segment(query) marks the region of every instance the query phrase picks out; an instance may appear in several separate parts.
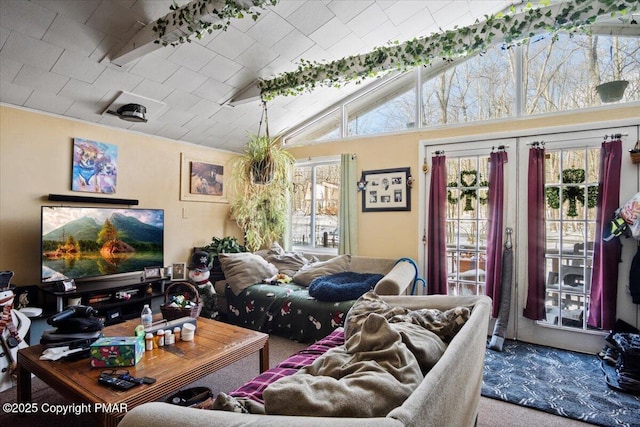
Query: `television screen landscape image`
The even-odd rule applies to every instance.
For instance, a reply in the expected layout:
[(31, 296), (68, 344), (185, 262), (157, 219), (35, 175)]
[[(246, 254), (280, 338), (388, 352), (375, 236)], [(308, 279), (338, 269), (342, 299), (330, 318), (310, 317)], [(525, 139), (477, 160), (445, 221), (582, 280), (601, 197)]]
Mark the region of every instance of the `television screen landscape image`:
[(41, 217), (41, 238), (42, 282), (56, 281), (68, 278), (78, 280), (125, 273), (141, 272), (146, 267), (163, 267), (164, 209), (96, 208), (56, 206), (43, 206)]

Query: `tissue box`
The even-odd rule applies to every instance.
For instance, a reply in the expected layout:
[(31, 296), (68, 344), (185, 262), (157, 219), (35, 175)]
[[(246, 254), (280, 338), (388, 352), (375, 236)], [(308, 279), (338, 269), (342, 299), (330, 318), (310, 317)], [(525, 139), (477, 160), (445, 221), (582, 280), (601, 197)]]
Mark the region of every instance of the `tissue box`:
[(90, 345), (91, 367), (111, 367), (134, 366), (139, 362), (144, 353), (144, 337), (102, 337)]

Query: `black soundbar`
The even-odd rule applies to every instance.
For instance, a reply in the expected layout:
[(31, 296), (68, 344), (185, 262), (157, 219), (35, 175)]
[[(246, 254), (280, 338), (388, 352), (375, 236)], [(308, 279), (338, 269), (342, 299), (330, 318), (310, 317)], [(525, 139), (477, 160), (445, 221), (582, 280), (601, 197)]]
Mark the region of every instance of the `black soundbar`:
[(70, 202), (93, 203), (113, 204), (124, 205), (139, 205), (139, 200), (135, 199), (127, 199), (111, 198), (99, 197), (83, 196), (69, 195), (53, 194), (49, 194), (47, 199), (51, 201)]

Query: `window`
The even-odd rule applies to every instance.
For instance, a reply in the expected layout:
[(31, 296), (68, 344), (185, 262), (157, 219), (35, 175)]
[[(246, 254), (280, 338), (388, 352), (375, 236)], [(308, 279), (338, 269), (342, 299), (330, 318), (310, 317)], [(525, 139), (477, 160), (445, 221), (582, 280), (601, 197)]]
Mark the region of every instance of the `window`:
[(337, 253), (339, 240), (338, 232), (339, 228), (340, 170), (340, 159), (333, 159), (314, 162), (303, 162), (295, 164), (293, 178), (293, 191), (291, 221), (291, 239), (293, 248), (307, 251), (311, 249), (322, 252)]
[[(375, 85), (366, 87), (302, 125), (284, 138), (286, 144), (300, 144), (338, 139), (345, 136), (374, 135), (408, 129), (503, 119), (574, 110), (604, 105), (595, 89), (601, 83), (616, 80), (627, 80), (628, 84), (620, 103), (640, 102), (640, 38), (609, 35), (614, 29), (593, 27), (594, 35), (560, 33), (555, 36), (540, 35), (519, 46), (494, 46), (479, 54), (453, 63), (438, 63), (383, 80)], [(422, 82), (416, 95), (417, 82)]]
[(448, 271), (448, 295), (485, 295), (485, 265), (487, 245), (488, 192), (489, 160), (488, 156), (468, 156), (451, 158), (447, 155), (446, 167), (447, 171), (447, 195), (446, 236)]
[(547, 149), (545, 163), (545, 213), (546, 235), (545, 263), (546, 287), (546, 322), (555, 325), (586, 329), (592, 266), (593, 244), (595, 237), (596, 203), (598, 188), (600, 150), (599, 146), (577, 148)]

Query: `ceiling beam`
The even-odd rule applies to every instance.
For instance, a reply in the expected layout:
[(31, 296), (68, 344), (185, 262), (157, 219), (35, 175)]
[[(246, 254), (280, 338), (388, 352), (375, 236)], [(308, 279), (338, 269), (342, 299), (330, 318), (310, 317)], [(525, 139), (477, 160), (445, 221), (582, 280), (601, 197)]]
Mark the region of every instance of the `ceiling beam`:
[[(156, 43), (158, 36), (153, 29), (159, 21), (167, 21), (165, 33), (162, 40), (170, 44), (177, 41), (181, 37), (186, 37), (194, 33), (189, 31), (187, 23), (180, 24), (174, 20), (174, 15), (180, 10), (189, 10), (194, 22), (202, 21), (213, 22), (222, 20), (211, 11), (216, 10), (221, 10), (225, 4), (224, 0), (216, 0), (207, 4), (204, 13), (197, 11), (191, 11), (192, 5), (198, 1), (193, 0), (176, 10), (169, 13), (163, 17), (148, 24), (139, 31), (128, 41), (124, 45), (110, 60), (110, 62), (119, 66), (123, 66), (132, 61), (163, 47), (163, 43)], [(244, 9), (247, 2), (239, 2)]]

